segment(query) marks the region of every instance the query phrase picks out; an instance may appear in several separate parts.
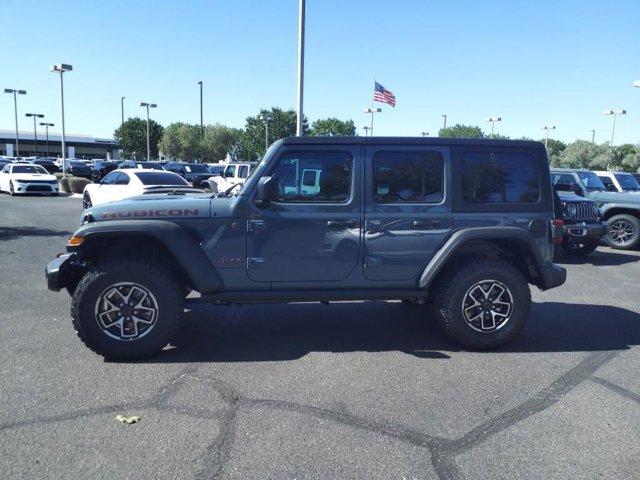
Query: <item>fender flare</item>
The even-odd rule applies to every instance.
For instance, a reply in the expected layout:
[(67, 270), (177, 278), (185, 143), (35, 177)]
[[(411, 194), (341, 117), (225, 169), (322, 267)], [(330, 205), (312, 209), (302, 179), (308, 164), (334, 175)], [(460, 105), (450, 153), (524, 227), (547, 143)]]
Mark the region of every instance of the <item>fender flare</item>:
[[(545, 261), (540, 253), (533, 236), (529, 232), (517, 227), (473, 227), (455, 231), (432, 258), (424, 269), (419, 279), (419, 288), (428, 289), (435, 277), (442, 271), (450, 259), (456, 254), (463, 244), (471, 240), (515, 240), (522, 241), (526, 246), (534, 261), (536, 269), (541, 280), (539, 287), (543, 289), (551, 288), (563, 283), (567, 272), (562, 268)], [(553, 277), (555, 276), (563, 277), (560, 279)]]
[(602, 213), (603, 217), (607, 216), (607, 213), (611, 210), (617, 209), (629, 211), (632, 215), (639, 216), (640, 214), (640, 204), (616, 203), (604, 203), (599, 207)]
[(196, 290), (202, 293), (211, 293), (220, 291), (224, 288), (224, 284), (219, 274), (199, 245), (200, 241), (185, 228), (173, 222), (161, 220), (116, 220), (108, 221), (87, 223), (77, 230), (74, 235), (85, 237), (85, 242), (77, 247), (67, 247), (68, 252), (76, 252), (82, 250), (83, 245), (95, 239), (126, 237), (132, 235), (140, 235), (150, 237), (162, 244), (174, 257), (191, 281)]

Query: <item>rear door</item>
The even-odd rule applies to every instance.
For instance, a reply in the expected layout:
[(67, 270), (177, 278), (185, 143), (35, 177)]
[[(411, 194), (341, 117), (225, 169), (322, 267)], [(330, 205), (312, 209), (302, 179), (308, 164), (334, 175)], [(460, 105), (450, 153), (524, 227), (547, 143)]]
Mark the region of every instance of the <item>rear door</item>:
[(431, 257), (451, 234), (452, 222), (450, 191), (450, 175), (449, 148), (438, 146), (378, 146), (369, 144), (366, 150), (365, 175), (364, 276), (371, 280), (405, 280), (410, 284), (418, 277)]

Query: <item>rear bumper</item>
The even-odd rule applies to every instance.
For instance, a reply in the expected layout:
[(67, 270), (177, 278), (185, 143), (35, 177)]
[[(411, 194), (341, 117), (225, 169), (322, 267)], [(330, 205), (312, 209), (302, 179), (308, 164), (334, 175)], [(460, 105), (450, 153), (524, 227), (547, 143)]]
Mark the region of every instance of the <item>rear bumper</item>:
[(70, 263), (75, 258), (75, 254), (71, 253), (64, 254), (49, 262), (45, 269), (45, 274), (47, 281), (47, 286), (49, 290), (58, 291), (68, 285), (71, 274), (71, 268)]
[(541, 269), (542, 284), (541, 286), (542, 290), (546, 290), (560, 286), (565, 283), (566, 279), (566, 269), (556, 264), (552, 263), (548, 263), (543, 267)]
[(607, 233), (607, 226), (605, 222), (596, 223), (592, 223), (580, 222), (582, 223), (571, 224), (569, 225), (565, 224), (563, 228), (563, 238), (570, 241), (572, 240), (581, 242), (594, 240), (595, 242)]

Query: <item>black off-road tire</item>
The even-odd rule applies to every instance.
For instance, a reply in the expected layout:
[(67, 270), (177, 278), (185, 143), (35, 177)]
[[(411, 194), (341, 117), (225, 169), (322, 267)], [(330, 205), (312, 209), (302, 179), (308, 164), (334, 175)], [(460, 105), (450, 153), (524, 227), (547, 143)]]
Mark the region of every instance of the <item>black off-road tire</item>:
[[(615, 249), (626, 250), (630, 250), (640, 246), (640, 219), (630, 214), (618, 214), (620, 215), (615, 215), (607, 219), (608, 228), (608, 232), (603, 238), (607, 245)], [(628, 225), (632, 233), (628, 240), (624, 241), (616, 241), (611, 236), (611, 232), (618, 224), (622, 225), (624, 224)]]
[[(183, 313), (183, 287), (167, 267), (144, 258), (125, 258), (109, 258), (101, 262), (84, 275), (73, 294), (71, 308), (72, 323), (76, 332), (85, 345), (96, 353), (110, 360), (131, 360), (147, 358), (156, 354), (164, 348), (177, 328)], [(147, 289), (156, 299), (158, 306), (156, 322), (146, 335), (138, 339), (125, 341), (112, 338), (101, 329), (95, 314), (96, 303), (102, 293), (111, 286), (121, 282), (133, 282)]]
[(595, 241), (586, 242), (578, 245), (572, 245), (565, 241), (563, 241), (561, 245), (563, 251), (570, 255), (584, 256), (588, 255), (592, 253), (598, 248), (599, 242)]
[[(438, 285), (434, 293), (434, 309), (438, 323), (447, 335), (465, 348), (473, 350), (488, 350), (497, 348), (508, 343), (518, 336), (524, 327), (529, 316), (531, 307), (531, 296), (528, 283), (522, 273), (509, 262), (505, 260), (483, 259), (455, 267), (438, 280)], [(512, 312), (510, 317), (502, 327), (496, 330), (488, 332), (475, 331), (466, 321), (463, 316), (463, 301), (468, 290), (475, 284), (485, 280), (495, 280), (506, 286), (510, 291), (513, 298)]]

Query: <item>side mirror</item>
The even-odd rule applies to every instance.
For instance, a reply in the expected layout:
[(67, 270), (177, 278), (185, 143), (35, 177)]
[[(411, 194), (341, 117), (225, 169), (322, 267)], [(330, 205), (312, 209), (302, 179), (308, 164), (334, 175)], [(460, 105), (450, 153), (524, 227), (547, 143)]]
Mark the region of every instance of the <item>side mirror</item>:
[(266, 176), (259, 179), (257, 186), (256, 197), (255, 196), (257, 206), (267, 206), (272, 201), (276, 201), (279, 196), (279, 181), (277, 177)]

